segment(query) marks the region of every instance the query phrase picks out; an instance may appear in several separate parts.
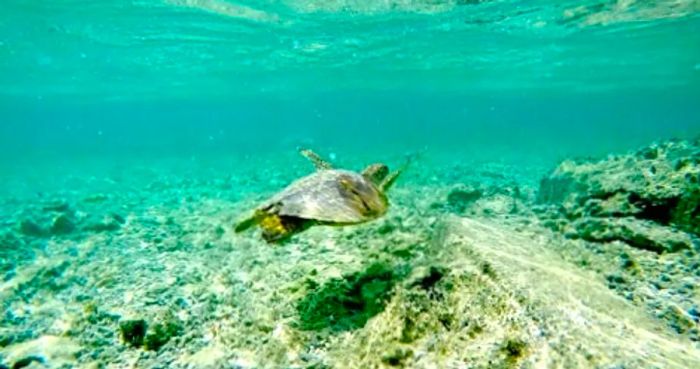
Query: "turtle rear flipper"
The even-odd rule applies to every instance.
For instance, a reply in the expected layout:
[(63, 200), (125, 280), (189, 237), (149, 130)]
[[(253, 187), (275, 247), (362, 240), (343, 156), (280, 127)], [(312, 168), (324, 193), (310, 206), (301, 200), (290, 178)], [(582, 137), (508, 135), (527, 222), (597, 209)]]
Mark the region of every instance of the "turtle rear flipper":
[(260, 226), (262, 230), (262, 238), (269, 243), (275, 243), (285, 241), (295, 234), (303, 231), (313, 225), (314, 221), (296, 217), (283, 216), (272, 214), (270, 214), (260, 221)]
[(265, 215), (263, 212), (256, 211), (249, 217), (240, 221), (236, 225), (234, 229), (236, 233), (240, 233), (260, 223), (264, 219)]

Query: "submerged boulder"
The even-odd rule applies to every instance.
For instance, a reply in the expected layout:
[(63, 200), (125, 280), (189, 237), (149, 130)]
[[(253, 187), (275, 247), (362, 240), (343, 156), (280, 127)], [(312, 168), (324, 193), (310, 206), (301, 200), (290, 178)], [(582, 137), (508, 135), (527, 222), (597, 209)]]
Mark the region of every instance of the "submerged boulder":
[(444, 204), (436, 204), (434, 208), (441, 208), (457, 214), (466, 215), (492, 216), (514, 214), (519, 212), (526, 208), (524, 204), (525, 197), (518, 186), (512, 184), (506, 185), (477, 186), (466, 184), (460, 184), (452, 189), (448, 194)]
[(54, 218), (51, 228), (51, 235), (64, 235), (73, 232), (76, 228), (75, 222), (71, 219), (70, 215), (62, 214)]
[(632, 218), (583, 218), (572, 223), (567, 236), (595, 242), (603, 242), (622, 241), (634, 247), (659, 253), (672, 252), (688, 249), (692, 246), (692, 241), (686, 233), (674, 230), (668, 227), (658, 227), (651, 222)]
[[(534, 233), (519, 231), (498, 220), (446, 216), (440, 227), (442, 235), (425, 248), (430, 262), (415, 266), (407, 276), (402, 276), (386, 298), (384, 307), (361, 325), (333, 335), (325, 358), (336, 367), (390, 368), (463, 367), (468, 363), (475, 368), (516, 368), (565, 366), (571, 368), (648, 368), (648, 359), (637, 354), (643, 352), (660, 359), (654, 365), (665, 368), (697, 368), (700, 358), (693, 349), (694, 343), (679, 336), (677, 332), (690, 332), (690, 314), (678, 309), (670, 310), (660, 319), (650, 315), (641, 307), (628, 300), (620, 298), (617, 291), (607, 288), (610, 281), (590, 270), (582, 270), (570, 261), (564, 260), (550, 240)], [(338, 316), (329, 302), (348, 311), (359, 310), (381, 283), (375, 280), (366, 281), (357, 287), (331, 279), (332, 283), (324, 283), (304, 299), (315, 303), (303, 306), (299, 313), (316, 314), (325, 321)], [(313, 327), (312, 338), (316, 342), (329, 328), (327, 323)], [(612, 283), (624, 283), (624, 277), (612, 277)]]
[(458, 212), (462, 212), (468, 207), (476, 201), (480, 199), (484, 194), (482, 189), (479, 189), (472, 186), (462, 185), (452, 189), (449, 193), (447, 197), (447, 203), (448, 207)]
[(27, 236), (36, 237), (42, 237), (46, 235), (47, 231), (42, 227), (34, 221), (30, 219), (26, 219), (21, 221), (19, 225), (19, 229), (21, 233)]
[(83, 228), (87, 231), (92, 232), (107, 232), (116, 231), (120, 229), (125, 222), (124, 218), (118, 214), (114, 213), (104, 217), (101, 219), (89, 223)]
[(620, 218), (629, 217), (653, 222), (658, 225), (672, 227), (700, 236), (700, 142), (670, 141), (652, 146), (620, 156), (612, 156), (600, 161), (564, 161), (548, 176), (541, 180), (538, 198), (539, 203), (560, 205), (566, 217), (573, 220), (589, 217), (596, 218)]

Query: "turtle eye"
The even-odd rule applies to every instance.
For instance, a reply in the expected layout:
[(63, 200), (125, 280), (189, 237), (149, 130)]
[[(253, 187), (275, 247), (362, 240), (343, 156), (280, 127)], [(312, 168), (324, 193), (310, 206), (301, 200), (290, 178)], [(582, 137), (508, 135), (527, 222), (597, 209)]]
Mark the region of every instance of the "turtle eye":
[(377, 164), (375, 168), (373, 177), (378, 181), (382, 181), (388, 174), (389, 170), (387, 166), (382, 164)]

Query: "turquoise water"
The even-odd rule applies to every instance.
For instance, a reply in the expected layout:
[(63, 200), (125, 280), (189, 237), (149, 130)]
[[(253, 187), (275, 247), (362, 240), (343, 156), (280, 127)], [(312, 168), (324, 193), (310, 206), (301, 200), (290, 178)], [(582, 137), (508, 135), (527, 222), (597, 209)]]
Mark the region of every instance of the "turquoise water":
[(260, 1), (188, 0), (88, 2), (80, 1), (29, 2), (6, 0), (0, 19), (0, 110), (3, 120), (0, 142), (5, 150), (17, 150), (25, 154), (40, 152), (93, 154), (115, 150), (123, 154), (140, 150), (152, 152), (265, 151), (289, 150), (290, 142), (311, 142), (336, 149), (394, 151), (425, 146), (465, 150), (470, 155), (536, 156), (596, 153), (638, 145), (657, 138), (692, 136), (700, 132), (698, 97), (700, 93), (700, 6), (697, 1), (345, 1)]
[[(700, 363), (698, 340), (700, 240), (697, 235), (700, 115), (700, 1), (696, 0), (280, 0), (59, 0), (49, 1), (2, 0), (0, 11), (0, 312), (0, 368), (391, 368), (516, 368), (569, 366), (573, 368), (691, 368)], [(352, 227), (313, 227), (279, 248), (263, 243), (258, 230), (234, 234), (232, 225), (292, 181), (315, 171), (297, 152), (300, 147), (311, 148), (338, 167), (357, 170), (379, 160), (395, 170), (408, 157), (415, 158), (388, 194), (390, 210), (380, 219)], [(136, 340), (125, 332), (125, 325), (144, 329)], [(567, 162), (555, 171), (560, 161), (573, 158), (607, 162)], [(672, 143), (633, 151), (672, 138)], [(562, 203), (541, 204), (546, 196)], [(542, 184), (549, 195), (537, 196)]]

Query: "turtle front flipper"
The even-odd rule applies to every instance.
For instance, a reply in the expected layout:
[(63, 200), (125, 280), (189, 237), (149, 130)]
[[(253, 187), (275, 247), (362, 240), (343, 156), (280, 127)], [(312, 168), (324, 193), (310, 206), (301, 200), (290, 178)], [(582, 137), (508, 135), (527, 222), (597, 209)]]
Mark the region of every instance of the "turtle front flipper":
[(402, 172), (404, 172), (413, 160), (419, 154), (414, 154), (407, 157), (405, 163), (398, 169), (388, 174), (382, 181), (379, 186), (379, 187), (382, 192), (386, 192), (395, 182), (398, 178)]
[(332, 165), (328, 162), (324, 160), (316, 153), (309, 149), (300, 149), (301, 154), (312, 162), (317, 170), (327, 170), (332, 169)]
[(398, 178), (402, 171), (400, 170), (399, 170), (389, 173), (386, 178), (382, 181), (380, 185), (380, 189), (382, 192), (386, 192), (395, 182)]
[(306, 219), (296, 217), (282, 216), (274, 214), (269, 214), (259, 223), (262, 230), (262, 238), (269, 243), (274, 243), (281, 242), (302, 231), (313, 225), (313, 221)]

